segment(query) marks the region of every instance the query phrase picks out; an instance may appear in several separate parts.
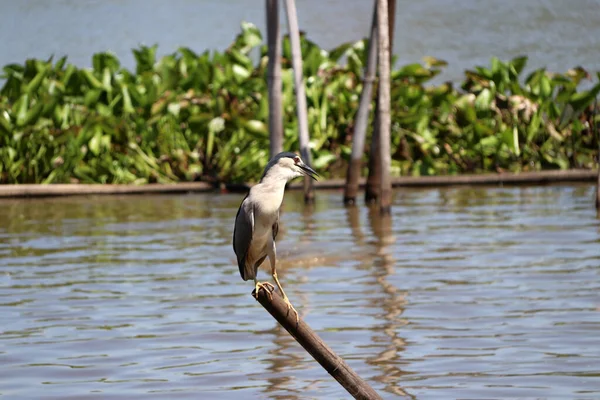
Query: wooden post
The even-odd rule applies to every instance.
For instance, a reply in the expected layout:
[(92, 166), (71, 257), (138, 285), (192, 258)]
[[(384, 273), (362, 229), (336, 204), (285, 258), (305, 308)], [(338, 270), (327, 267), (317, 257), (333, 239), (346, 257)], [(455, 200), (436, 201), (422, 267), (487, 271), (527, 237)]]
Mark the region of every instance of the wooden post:
[(368, 204), (374, 203), (378, 201), (380, 194), (380, 163), (378, 157), (380, 153), (378, 119), (379, 121), (379, 96), (377, 96), (375, 108), (374, 125), (369, 154), (368, 169), (368, 175), (365, 187), (365, 202)]
[(358, 183), (361, 173), (362, 160), (364, 151), (364, 146), (372, 97), (373, 85), (375, 78), (377, 63), (377, 8), (375, 2), (369, 39), (368, 50), (368, 58), (364, 73), (363, 84), (358, 111), (356, 115), (354, 129), (351, 158), (348, 166), (344, 198), (344, 203), (347, 205), (355, 204), (359, 185)]
[(379, 159), (381, 172), (380, 187), (380, 213), (385, 214), (390, 213), (391, 207), (392, 191), (390, 171), (391, 165), (390, 132), (391, 128), (390, 103), (390, 56), (388, 22), (388, 0), (378, 0), (378, 7), (377, 11), (379, 28), (378, 33), (379, 87), (379, 116), (378, 120), (379, 134)]
[(597, 103), (597, 99), (595, 99), (594, 104), (591, 121), (592, 121), (592, 132), (594, 132), (597, 140), (598, 146), (598, 153), (597, 157), (598, 163), (598, 171), (596, 191), (596, 203), (597, 215), (600, 219), (600, 128), (599, 130), (600, 121), (596, 121), (598, 107)]
[[(374, 203), (378, 201), (380, 197), (381, 181), (381, 163), (379, 159), (380, 149), (379, 116), (379, 107), (380, 105), (379, 94), (377, 94), (376, 99), (374, 126), (369, 156), (368, 175), (367, 181), (365, 187), (365, 201), (368, 203)], [(395, 27), (395, 12), (396, 4), (395, 0), (388, 0), (388, 24), (390, 65), (392, 54), (394, 33)], [(375, 8), (377, 8), (377, 0), (375, 2)]]
[[(599, 219), (600, 217), (600, 133), (598, 130), (598, 125), (599, 123), (595, 121), (595, 117), (594, 119), (593, 122), (596, 130), (596, 134), (598, 139), (598, 172), (597, 176), (596, 195), (596, 203), (597, 215)], [(595, 112), (594, 111), (594, 116), (595, 116)]]
[[(598, 182), (596, 182), (596, 210), (598, 210), (598, 217), (600, 217), (600, 160), (598, 163)], [(600, 158), (600, 151), (599, 149), (598, 154), (599, 160)]]
[(265, 290), (259, 290), (258, 296), (253, 290), (252, 295), (290, 334), (314, 359), (356, 399), (382, 399), (370, 385), (361, 378), (338, 356), (329, 348), (307, 324), (301, 318), (296, 324), (296, 318), (294, 313), (288, 310), (287, 306), (280, 295), (274, 291), (271, 299)]
[[(303, 77), (302, 57), (301, 52), (299, 31), (295, 0), (285, 0), (288, 25), (292, 55), (292, 59), (297, 106), (297, 112), (299, 135), (300, 152), (303, 160), (307, 165), (311, 166), (311, 160), (309, 146), (309, 140), (307, 110), (306, 98)], [(306, 204), (314, 202), (314, 189), (312, 181), (309, 177), (304, 177), (304, 196)]]
[(281, 38), (279, 26), (279, 0), (266, 0), (267, 39), (268, 45), (268, 60), (267, 73), (269, 116), (270, 148), (270, 158), (283, 151), (283, 130), (282, 107), (281, 55)]

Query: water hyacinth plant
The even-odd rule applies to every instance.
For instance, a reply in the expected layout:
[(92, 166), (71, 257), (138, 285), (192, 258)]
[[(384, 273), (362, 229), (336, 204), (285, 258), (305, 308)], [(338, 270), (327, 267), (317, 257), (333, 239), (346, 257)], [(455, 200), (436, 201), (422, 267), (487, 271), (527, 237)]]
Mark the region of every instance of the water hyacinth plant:
[[(135, 183), (187, 181), (236, 182), (256, 180), (269, 155), (267, 76), (267, 49), (256, 26), (244, 22), (240, 33), (225, 51), (199, 54), (185, 47), (157, 60), (156, 46), (135, 48), (135, 72), (122, 67), (116, 57), (109, 53), (94, 54), (91, 69), (75, 67), (64, 58), (57, 60), (28, 60), (23, 63), (4, 66), (0, 94), (0, 183)], [(392, 175), (426, 175), (470, 172), (535, 170), (557, 168), (593, 168), (597, 162), (598, 140), (593, 128), (600, 120), (594, 113), (595, 100), (600, 90), (600, 72), (593, 75), (579, 67), (560, 74), (540, 69), (522, 77), (527, 58), (521, 57), (506, 62), (493, 58), (490, 66), (466, 71), (464, 81), (458, 86), (448, 83), (433, 86), (429, 81), (441, 72), (446, 62), (427, 57), (422, 64), (405, 65), (391, 72), (392, 133)], [(328, 52), (302, 35), (301, 40), (313, 167), (329, 178), (345, 174), (366, 59), (366, 41), (344, 44)], [(282, 72), (284, 149), (298, 149), (298, 138), (290, 44), (284, 37), (282, 53)], [(579, 89), (584, 79), (592, 84), (586, 90)]]

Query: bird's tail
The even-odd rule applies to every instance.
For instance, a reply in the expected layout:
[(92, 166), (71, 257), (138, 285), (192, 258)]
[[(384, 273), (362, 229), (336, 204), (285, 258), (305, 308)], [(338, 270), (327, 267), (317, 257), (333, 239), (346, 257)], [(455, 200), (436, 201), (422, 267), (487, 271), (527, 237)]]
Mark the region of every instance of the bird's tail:
[(244, 281), (250, 280), (254, 280), (256, 277), (257, 271), (259, 267), (263, 262), (267, 256), (265, 254), (257, 263), (249, 262), (245, 259), (238, 264), (241, 276)]
[(240, 266), (240, 273), (243, 280), (246, 281), (255, 279), (256, 275), (256, 270), (253, 265), (247, 264), (243, 265), (245, 266)]

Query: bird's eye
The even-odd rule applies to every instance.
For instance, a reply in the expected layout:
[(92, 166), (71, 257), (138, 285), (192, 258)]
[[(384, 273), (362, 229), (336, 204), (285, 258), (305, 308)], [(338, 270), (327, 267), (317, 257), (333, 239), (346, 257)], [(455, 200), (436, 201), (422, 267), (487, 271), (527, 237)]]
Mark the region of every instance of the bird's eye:
[(298, 157), (294, 157), (294, 160), (295, 164), (301, 163), (300, 162), (300, 158)]

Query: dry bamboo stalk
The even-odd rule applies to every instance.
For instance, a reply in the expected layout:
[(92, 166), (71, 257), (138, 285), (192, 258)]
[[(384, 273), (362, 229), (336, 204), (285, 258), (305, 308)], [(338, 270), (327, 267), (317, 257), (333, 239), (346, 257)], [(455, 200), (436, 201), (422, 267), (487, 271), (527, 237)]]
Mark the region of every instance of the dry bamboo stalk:
[(279, 5), (278, 0), (266, 0), (267, 39), (268, 45), (268, 59), (267, 74), (269, 114), (270, 150), (270, 158), (283, 151), (283, 130), (282, 107), (281, 55), (281, 38), (279, 26)]
[(359, 187), (358, 183), (361, 173), (362, 160), (364, 151), (364, 146), (371, 103), (372, 98), (373, 84), (375, 77), (377, 65), (377, 16), (376, 7), (374, 7), (368, 47), (368, 58), (364, 73), (363, 84), (358, 111), (356, 115), (353, 138), (351, 158), (349, 163), (347, 172), (344, 199), (344, 204), (355, 204), (357, 192)]
[[(299, 135), (300, 153), (303, 160), (307, 165), (311, 166), (311, 160), (309, 146), (309, 140), (307, 110), (306, 98), (303, 77), (302, 57), (300, 45), (300, 38), (295, 0), (285, 0), (286, 10), (292, 55), (292, 59), (296, 97), (297, 101), (297, 112)], [(314, 200), (314, 189), (312, 181), (309, 177), (304, 177), (304, 192), (305, 202), (309, 203)]]
[(381, 214), (388, 214), (391, 208), (392, 190), (390, 171), (391, 165), (390, 134), (391, 127), (390, 104), (390, 55), (389, 42), (388, 19), (388, 5), (387, 0), (378, 0), (378, 6), (377, 10), (378, 20), (378, 49), (379, 71), (379, 136), (379, 162), (381, 163), (380, 198), (379, 202)]
[[(379, 126), (379, 96), (377, 93), (376, 97), (375, 114), (373, 124), (373, 132), (369, 155), (368, 168), (368, 176), (365, 188), (365, 202), (369, 203), (373, 203), (378, 201), (380, 197), (381, 179), (381, 163), (378, 156), (380, 153)], [(395, 16), (396, 0), (388, 0), (388, 25), (390, 56), (390, 64), (392, 54), (395, 23)], [(377, 8), (377, 0), (375, 2), (375, 8)]]

